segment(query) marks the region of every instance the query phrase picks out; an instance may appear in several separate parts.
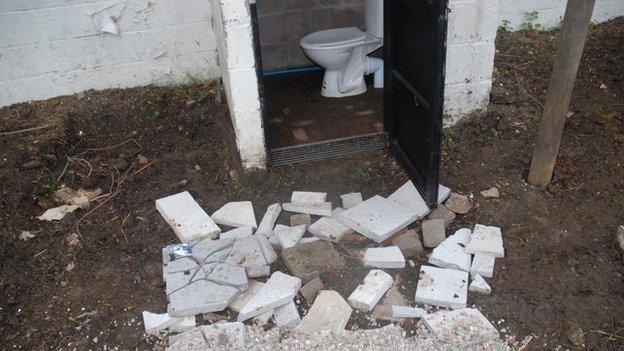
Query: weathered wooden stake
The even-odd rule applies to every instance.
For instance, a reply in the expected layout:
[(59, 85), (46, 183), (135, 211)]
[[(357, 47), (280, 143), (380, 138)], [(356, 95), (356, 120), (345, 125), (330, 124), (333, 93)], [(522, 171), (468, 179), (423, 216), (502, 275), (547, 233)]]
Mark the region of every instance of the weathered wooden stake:
[(539, 129), (528, 180), (532, 185), (547, 185), (551, 180), (558, 151), (575, 81), (583, 50), (594, 6), (596, 0), (568, 0), (563, 22), (558, 41), (558, 46), (547, 97)]

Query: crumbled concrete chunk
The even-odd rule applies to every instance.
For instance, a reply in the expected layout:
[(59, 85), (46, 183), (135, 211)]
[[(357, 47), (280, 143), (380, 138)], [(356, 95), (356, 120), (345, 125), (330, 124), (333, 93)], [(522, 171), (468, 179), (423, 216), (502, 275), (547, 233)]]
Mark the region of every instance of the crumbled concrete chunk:
[(348, 301), (353, 308), (364, 311), (371, 311), (390, 287), (393, 281), (392, 277), (388, 274), (381, 270), (371, 270), (364, 279), (364, 284), (358, 286), (353, 293), (349, 296)]
[(255, 235), (262, 235), (268, 238), (271, 234), (282, 209), (280, 203), (276, 203), (269, 206), (266, 211), (259, 225)]
[(432, 248), (438, 245), (446, 239), (444, 224), (444, 220), (426, 220), (422, 222), (422, 228), (423, 242), (425, 247)]
[(471, 254), (482, 253), (486, 253), (490, 254), (496, 258), (500, 258), (504, 257), (504, 251), (502, 235), (500, 228), (493, 226), (485, 226), (480, 224), (476, 224), (472, 233), (470, 242), (466, 247), (466, 252)]
[(178, 317), (190, 316), (202, 313), (221, 311), (227, 307), (236, 297), (239, 293), (239, 290), (231, 286), (221, 285), (202, 279), (191, 283), (169, 295), (168, 315)]
[(422, 308), (405, 306), (392, 306), (392, 316), (395, 318), (421, 318), (427, 314), (426, 310)]
[(495, 257), (487, 253), (476, 253), (474, 257), (471, 268), (470, 267), (470, 272), (472, 276), (480, 275), (484, 277), (490, 278), (493, 277), (493, 273), (495, 262)]
[(186, 243), (208, 238), (216, 238), (221, 231), (217, 225), (199, 205), (187, 191), (156, 200), (155, 204), (158, 211), (173, 230), (182, 243)]
[(623, 253), (624, 253), (624, 226), (619, 226), (616, 236), (616, 241), (617, 241), (619, 246)]
[(297, 307), (294, 301), (281, 306), (275, 308), (273, 316), (274, 316), (275, 324), (280, 327), (294, 327), (298, 325), (301, 320)]
[(248, 301), (260, 291), (265, 284), (256, 280), (249, 280), (249, 283), (247, 289), (243, 290), (240, 295), (235, 298), (229, 306), (229, 308), (236, 312), (240, 312), (240, 311)]
[(472, 335), (495, 339), (499, 339), (499, 333), (496, 329), (479, 310), (472, 308), (464, 308), (456, 310), (448, 311), (443, 310), (422, 317), (422, 321), (429, 331), (437, 337), (442, 338), (453, 338), (461, 336), (464, 338), (468, 337), (467, 333)]
[(452, 235), (447, 238), (434, 249), (428, 260), (429, 263), (442, 268), (449, 268), (461, 270), (469, 272), (471, 267), (471, 255), (465, 252), (465, 246), (469, 243), (471, 234), (470, 229), (462, 228), (457, 231)]
[(249, 226), (255, 229), (257, 225), (252, 203), (249, 201), (240, 201), (236, 202), (229, 202), (212, 214), (212, 218), (216, 223), (232, 227), (240, 227)]
[(456, 213), (461, 214), (465, 214), (469, 212), (472, 207), (472, 204), (468, 196), (456, 193), (451, 193), (449, 199), (445, 202), (445, 206), (450, 210)]
[(39, 220), (48, 221), (59, 221), (63, 219), (67, 214), (73, 212), (80, 207), (76, 205), (62, 205), (57, 207), (48, 209), (41, 215), (37, 217)]
[(319, 290), (321, 290), (324, 286), (321, 280), (318, 277), (314, 279), (303, 285), (299, 292), (304, 298), (308, 302), (312, 303), (318, 294)]
[(265, 259), (265, 260), (269, 266), (270, 265), (277, 260), (278, 256), (272, 245), (269, 241), (264, 235), (255, 235)]
[(396, 245), (387, 247), (369, 248), (365, 250), (363, 262), (365, 267), (383, 268), (405, 268), (405, 259), (400, 249)]
[(399, 247), (399, 248), (405, 257), (417, 257), (424, 256), (425, 253), (421, 242), (416, 231), (412, 229), (410, 229), (401, 234), (392, 240), (392, 244)]
[(353, 230), (339, 222), (336, 217), (340, 213), (344, 211), (340, 208), (337, 208), (332, 211), (332, 217), (323, 217), (308, 227), (308, 231), (317, 237), (328, 241), (339, 242), (346, 235), (353, 232)]
[(357, 205), (338, 214), (336, 218), (343, 224), (348, 227), (377, 242), (381, 242), (406, 227), (418, 218), (410, 210), (400, 205), (395, 204), (377, 195)]
[(181, 323), (186, 324), (189, 322), (183, 320), (192, 319), (194, 327), (195, 319), (191, 317), (183, 318), (177, 318), (169, 316), (167, 313), (160, 314), (154, 313), (147, 311), (143, 311), (142, 314), (143, 322), (146, 334), (153, 335), (157, 335), (176, 323), (183, 322)]
[(218, 284), (226, 285), (235, 287), (241, 289), (246, 289), (248, 284), (248, 280), (245, 268), (244, 267), (234, 266), (222, 263), (216, 263), (214, 267), (209, 271), (211, 272), (206, 272), (206, 279), (214, 282)]
[(310, 243), (300, 244), (291, 248), (286, 249), (282, 251), (282, 259), (290, 272), (295, 276), (300, 278), (306, 283), (319, 276), (321, 272), (334, 271), (346, 265), (346, 263), (344, 259), (334, 247), (332, 243), (322, 240)]
[(479, 274), (475, 275), (469, 287), (469, 291), (478, 293), (488, 295), (491, 293), (491, 288), (487, 283)]
[(270, 275), (270, 266), (266, 265), (267, 266), (259, 266), (253, 265), (255, 266), (245, 266), (248, 277), (253, 278), (255, 278), (266, 277)]
[(270, 277), (260, 291), (247, 302), (240, 312), (237, 318), (238, 321), (244, 321), (274, 309), (287, 303), (292, 301), (301, 287), (301, 279), (277, 271)]
[(308, 312), (302, 319), (297, 328), (300, 331), (307, 334), (315, 334), (322, 331), (327, 330), (331, 331), (335, 335), (341, 335), (350, 317), (353, 310), (337, 291), (323, 290), (322, 289)]
[(327, 194), (322, 192), (314, 192), (294, 191), (291, 196), (291, 203), (322, 203), (326, 201)]
[(231, 322), (227, 323), (218, 323), (210, 325), (206, 325), (198, 327), (181, 334), (169, 337), (169, 346), (166, 351), (227, 350), (242, 350), (246, 349), (247, 341), (246, 330), (244, 324), (237, 322)]
[(219, 238), (222, 239), (234, 239), (232, 240), (240, 239), (248, 237), (251, 237), (253, 232), (253, 228), (249, 226), (245, 226), (243, 227), (237, 228), (220, 234)]
[(439, 205), (428, 217), (428, 219), (440, 219), (444, 221), (445, 228), (449, 226), (456, 218), (456, 214), (443, 205)]
[(394, 281), (392, 285), (385, 295), (374, 308), (370, 316), (376, 320), (381, 320), (401, 322), (403, 320), (400, 318), (394, 318), (392, 315), (392, 306), (396, 305), (400, 306), (408, 304), (407, 300), (399, 290), (399, 288), (402, 284), (401, 279), (397, 276)]
[(206, 263), (210, 262), (219, 261), (223, 258), (224, 250), (231, 249), (235, 241), (231, 239), (217, 239), (219, 240), (204, 239), (194, 244), (191, 249), (191, 257), (198, 262), (202, 262)]
[(295, 214), (290, 216), (290, 225), (291, 227), (295, 227), (301, 225), (305, 225), (306, 229), (310, 226), (311, 222), (310, 214), (306, 213), (301, 213), (299, 214)]
[[(388, 200), (392, 202), (400, 205), (409, 209), (416, 218), (417, 220), (425, 217), (431, 211), (414, 185), (411, 180), (407, 182), (388, 197)], [(450, 189), (439, 184), (438, 193), (438, 204), (442, 203), (450, 194)]]
[(464, 272), (452, 269), (446, 269), (427, 266), (421, 266), (419, 278), (415, 296), (415, 302), (428, 304), (441, 307), (456, 308), (466, 308), (468, 281), (468, 272)]
[(283, 203), (282, 208), (286, 211), (298, 213), (305, 213), (313, 215), (326, 216), (331, 216), (332, 206), (332, 202), (323, 202), (321, 203)]
[(289, 248), (295, 246), (303, 236), (306, 230), (306, 225), (300, 225), (295, 227), (281, 227), (275, 230), (274, 234), (277, 238), (283, 250), (284, 249)]
[(265, 266), (267, 263), (258, 240), (256, 236), (252, 236), (252, 237), (236, 240), (233, 245), (230, 255), (226, 258), (225, 263), (232, 265), (236, 265), (245, 267), (254, 266)]
[(344, 194), (340, 196), (342, 201), (342, 206), (344, 209), (348, 209), (357, 205), (363, 201), (362, 195), (358, 192), (359, 193), (352, 193)]
[(484, 190), (480, 192), (480, 195), (484, 197), (485, 198), (497, 198), (500, 196), (499, 189), (495, 187), (491, 187), (490, 189)]

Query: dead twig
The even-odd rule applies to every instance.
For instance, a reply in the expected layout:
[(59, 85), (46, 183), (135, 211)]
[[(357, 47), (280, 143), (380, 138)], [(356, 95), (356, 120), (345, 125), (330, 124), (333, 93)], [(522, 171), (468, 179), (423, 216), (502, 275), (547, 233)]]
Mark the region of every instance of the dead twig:
[(112, 194), (106, 199), (99, 204), (97, 206), (90, 210), (77, 220), (75, 224), (76, 233), (78, 234), (87, 247), (88, 245), (84, 237), (81, 233), (79, 228), (80, 226), (80, 222), (86, 218), (89, 215), (120, 194), (121, 190), (118, 190), (118, 191)]
[(3, 136), (17, 134), (28, 132), (35, 131), (39, 130), (53, 127), (55, 125), (46, 125), (42, 126), (34, 127), (13, 131), (5, 132), (0, 133), (0, 136)]
[(95, 148), (87, 148), (83, 150), (86, 151), (101, 151), (113, 149), (126, 144), (130, 142), (134, 142), (139, 148), (142, 148), (142, 145), (135, 140), (134, 138), (130, 138), (120, 143), (112, 145), (107, 147)]

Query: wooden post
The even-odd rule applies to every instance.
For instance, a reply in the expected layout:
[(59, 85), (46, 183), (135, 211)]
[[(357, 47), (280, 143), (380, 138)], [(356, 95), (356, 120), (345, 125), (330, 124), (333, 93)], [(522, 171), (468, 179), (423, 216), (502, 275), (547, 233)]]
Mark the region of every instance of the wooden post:
[(530, 184), (539, 185), (547, 185), (551, 180), (553, 172), (574, 85), (584, 46), (586, 37), (594, 6), (596, 0), (568, 0), (563, 22), (558, 41), (558, 46), (547, 97), (539, 130), (528, 179)]

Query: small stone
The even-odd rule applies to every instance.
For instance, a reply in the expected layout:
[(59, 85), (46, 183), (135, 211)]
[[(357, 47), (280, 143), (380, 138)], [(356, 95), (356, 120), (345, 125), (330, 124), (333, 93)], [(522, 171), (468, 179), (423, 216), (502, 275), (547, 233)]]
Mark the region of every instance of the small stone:
[(443, 205), (439, 205), (437, 209), (431, 212), (431, 213), (428, 217), (428, 219), (440, 219), (444, 221), (445, 228), (447, 228), (456, 218), (456, 214)]
[(272, 310), (277, 307), (281, 306), (293, 300), (297, 293), (301, 287), (301, 279), (277, 271), (270, 277), (260, 291), (247, 302), (240, 312), (237, 318), (238, 321), (243, 321)]
[(279, 307), (275, 308), (273, 316), (275, 320), (275, 324), (279, 327), (294, 327), (298, 325), (301, 320), (297, 307), (294, 301), (291, 302)]
[(216, 238), (221, 231), (215, 223), (193, 198), (187, 191), (156, 200), (156, 207), (158, 211), (179, 238), (181, 242), (186, 243), (208, 238)]
[(221, 239), (240, 239), (248, 237), (251, 237), (253, 232), (253, 228), (249, 226), (244, 226), (246, 227), (242, 227), (231, 230), (224, 233), (221, 233), (219, 237)]
[(290, 225), (291, 227), (295, 227), (301, 225), (305, 225), (306, 229), (310, 226), (311, 222), (310, 214), (304, 213), (300, 213), (302, 214), (295, 214), (290, 216)]
[(426, 220), (422, 222), (422, 228), (423, 242), (425, 247), (432, 248), (437, 246), (446, 239), (445, 229), (443, 220), (435, 219), (433, 220)]
[(399, 248), (405, 257), (419, 257), (424, 256), (425, 253), (423, 247), (416, 231), (417, 230), (410, 229), (401, 234), (392, 240), (392, 244), (399, 247)]
[(474, 257), (470, 270), (470, 272), (473, 277), (477, 275), (481, 275), (481, 276), (489, 278), (493, 277), (493, 272), (495, 263), (495, 259), (492, 255), (485, 253), (476, 253)]
[(293, 129), (292, 130), (293, 135), (297, 141), (308, 141), (309, 139), (309, 137), (306, 132), (304, 128), (295, 128)]
[(291, 203), (321, 203), (326, 202), (327, 193), (321, 192), (312, 192), (298, 191), (294, 191), (291, 196)]
[(280, 203), (276, 203), (269, 206), (266, 211), (259, 225), (255, 235), (263, 235), (268, 238), (271, 234), (273, 230), (275, 224), (280, 214), (282, 209)]
[(450, 210), (456, 213), (461, 214), (465, 214), (469, 212), (472, 207), (472, 205), (468, 197), (468, 196), (456, 193), (451, 193), (449, 199), (445, 202), (445, 206)]
[(449, 268), (461, 270), (469, 272), (471, 268), (471, 255), (465, 252), (465, 246), (469, 243), (471, 234), (470, 229), (462, 228), (457, 231), (452, 235), (447, 238), (435, 248), (433, 250), (428, 261), (429, 263), (442, 268)]
[(432, 314), (428, 314), (422, 317), (422, 322), (431, 333), (435, 336), (442, 339), (448, 338), (449, 336), (456, 335), (461, 331), (463, 340), (467, 340), (477, 337), (481, 339), (499, 339), (499, 333), (496, 329), (479, 310), (472, 308), (464, 308), (448, 311), (442, 310)]
[(249, 226), (255, 229), (257, 225), (252, 203), (249, 201), (240, 201), (236, 202), (229, 202), (212, 214), (211, 218), (218, 224), (234, 227), (240, 227)]
[(480, 195), (485, 198), (498, 198), (500, 195), (498, 188), (494, 187), (489, 188), (491, 189), (484, 190), (480, 192)]
[(306, 283), (300, 290), (299, 293), (303, 296), (305, 300), (311, 303), (312, 303), (318, 294), (319, 290), (321, 290), (324, 286), (324, 285), (321, 280), (318, 277)]
[(181, 317), (190, 316), (203, 313), (221, 311), (227, 307), (239, 294), (239, 290), (233, 287), (217, 284), (201, 279), (191, 283), (169, 295), (168, 315), (176, 317)]
[(363, 311), (371, 311), (391, 286), (393, 281), (392, 277), (388, 274), (381, 270), (371, 270), (364, 279), (364, 284), (358, 286), (348, 299), (349, 304), (354, 308)]
[(410, 266), (411, 267), (415, 267), (416, 263), (412, 260), (408, 260), (408, 262)]
[(24, 241), (26, 241), (35, 237), (35, 236), (36, 235), (29, 231), (22, 231), (20, 235), (20, 239)]
[(363, 260), (365, 267), (382, 268), (405, 268), (405, 259), (400, 249), (396, 246), (388, 246), (390, 247), (370, 248), (366, 249)]
[(480, 224), (476, 224), (472, 233), (470, 241), (466, 248), (466, 252), (471, 254), (482, 253), (486, 253), (490, 254), (496, 258), (500, 258), (504, 257), (504, 251), (502, 235), (500, 228), (493, 226), (485, 226)]
[(469, 287), (469, 291), (478, 293), (488, 295), (491, 293), (491, 288), (487, 283), (479, 274), (475, 275)]
[(446, 269), (427, 266), (421, 266), (420, 273), (415, 296), (415, 302), (429, 304), (435, 306), (453, 308), (466, 308), (468, 281), (468, 273), (452, 269)]
[(198, 172), (202, 170), (201, 166), (197, 164), (194, 166), (194, 170)]
[(305, 284), (315, 278), (319, 277), (320, 273), (328, 271), (334, 271), (346, 265), (344, 258), (339, 254), (331, 243), (323, 240), (302, 244), (286, 249), (282, 251), (282, 259), (287, 268), (293, 275), (302, 279)]
[(319, 294), (308, 312), (299, 324), (297, 328), (301, 332), (312, 335), (327, 330), (331, 332), (335, 335), (341, 335), (350, 317), (353, 310), (338, 292), (329, 290), (322, 290)]
[(331, 216), (332, 206), (331, 202), (313, 203), (307, 203), (303, 202), (301, 203), (283, 203), (282, 208), (286, 211), (298, 213), (305, 213), (313, 215), (326, 216)]
[[(431, 211), (414, 185), (411, 180), (407, 182), (388, 197), (388, 200), (401, 206), (408, 208), (417, 219), (422, 219)], [(450, 189), (442, 185), (439, 185), (438, 192), (438, 204), (442, 203), (450, 195)]]
[(289, 248), (295, 246), (303, 236), (306, 230), (306, 225), (300, 225), (295, 227), (282, 227), (275, 229), (274, 234), (277, 238), (283, 250), (284, 249)]
[(361, 193), (357, 192), (359, 193), (350, 193), (341, 195), (342, 206), (344, 209), (348, 209), (357, 205), (363, 202), (363, 199)]
[(427, 312), (425, 309), (421, 308), (405, 306), (392, 306), (392, 317), (397, 318), (421, 318), (427, 314)]
[(79, 240), (79, 235), (76, 233), (71, 233), (66, 237), (66, 241), (69, 246), (76, 247), (81, 245), (80, 238)]
[(568, 329), (567, 334), (568, 340), (575, 346), (580, 346), (584, 345), (585, 341), (585, 334), (583, 330), (579, 327), (575, 325), (573, 325)]
[(244, 267), (232, 266), (227, 264), (221, 263), (216, 263), (214, 267), (210, 272), (206, 272), (206, 279), (214, 282), (218, 284), (226, 285), (235, 287), (243, 290), (247, 288), (248, 282), (246, 271)]
[(42, 215), (37, 217), (39, 220), (48, 221), (57, 221), (61, 220), (69, 213), (71, 213), (78, 209), (79, 207), (75, 205), (62, 205), (57, 207), (46, 210)]

